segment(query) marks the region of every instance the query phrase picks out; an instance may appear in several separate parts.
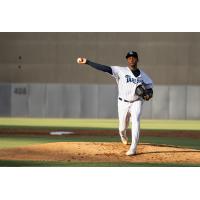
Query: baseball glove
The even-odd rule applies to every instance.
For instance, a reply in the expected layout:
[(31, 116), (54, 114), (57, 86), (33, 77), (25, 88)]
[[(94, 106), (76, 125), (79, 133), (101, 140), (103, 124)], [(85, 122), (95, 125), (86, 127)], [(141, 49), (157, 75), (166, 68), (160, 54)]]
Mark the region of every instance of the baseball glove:
[(147, 101), (152, 98), (153, 94), (153, 90), (150, 88), (151, 89), (146, 89), (144, 85), (142, 84), (140, 85), (139, 85), (136, 87), (135, 94), (142, 98), (143, 99)]

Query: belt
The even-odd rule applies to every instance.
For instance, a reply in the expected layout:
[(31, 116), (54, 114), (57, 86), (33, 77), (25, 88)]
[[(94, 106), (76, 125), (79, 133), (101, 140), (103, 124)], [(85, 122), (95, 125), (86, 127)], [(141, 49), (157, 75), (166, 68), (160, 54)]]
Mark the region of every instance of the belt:
[(130, 103), (132, 103), (139, 100), (139, 98), (135, 100), (131, 101), (126, 100), (121, 98), (120, 96), (118, 99), (125, 102)]

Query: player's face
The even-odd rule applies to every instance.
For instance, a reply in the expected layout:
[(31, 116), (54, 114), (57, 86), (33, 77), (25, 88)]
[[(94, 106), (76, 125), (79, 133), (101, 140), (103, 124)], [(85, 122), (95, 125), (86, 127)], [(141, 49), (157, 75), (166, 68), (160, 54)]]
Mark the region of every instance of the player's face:
[(127, 58), (128, 64), (130, 67), (136, 67), (137, 66), (137, 62), (138, 62), (137, 58), (130, 56), (132, 57), (129, 57)]

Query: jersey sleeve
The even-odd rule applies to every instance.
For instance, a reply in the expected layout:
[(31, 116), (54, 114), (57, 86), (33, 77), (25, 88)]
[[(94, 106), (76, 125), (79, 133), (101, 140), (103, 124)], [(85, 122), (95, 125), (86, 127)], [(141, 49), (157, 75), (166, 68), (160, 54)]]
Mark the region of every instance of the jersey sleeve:
[(141, 75), (142, 75), (143, 82), (145, 85), (147, 89), (153, 88), (153, 82), (151, 78), (145, 73), (142, 71)]
[(120, 68), (119, 66), (111, 66), (112, 72), (112, 76), (116, 78), (117, 80), (119, 78), (119, 74)]

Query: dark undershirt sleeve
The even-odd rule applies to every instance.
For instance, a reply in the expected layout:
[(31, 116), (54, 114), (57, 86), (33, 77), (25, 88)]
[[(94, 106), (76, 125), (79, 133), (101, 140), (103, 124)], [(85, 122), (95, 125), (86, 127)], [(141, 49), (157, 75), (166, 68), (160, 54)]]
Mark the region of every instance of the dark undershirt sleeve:
[(91, 61), (87, 60), (86, 63), (87, 64), (96, 69), (101, 71), (106, 72), (112, 75), (113, 75), (112, 70), (112, 68), (111, 67), (96, 63), (95, 63)]

